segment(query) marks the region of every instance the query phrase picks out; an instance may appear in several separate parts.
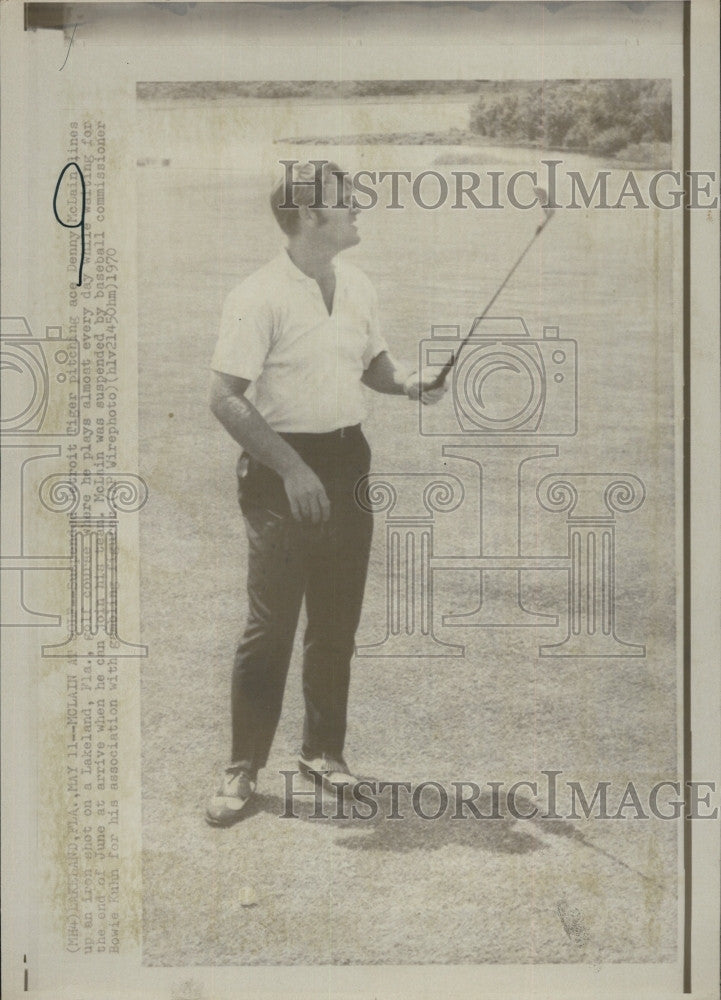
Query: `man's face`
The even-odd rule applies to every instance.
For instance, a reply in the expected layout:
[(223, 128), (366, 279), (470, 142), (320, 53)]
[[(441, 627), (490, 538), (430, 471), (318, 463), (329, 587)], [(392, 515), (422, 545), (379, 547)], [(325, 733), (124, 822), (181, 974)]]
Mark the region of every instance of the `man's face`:
[(331, 177), (325, 181), (323, 198), (326, 208), (311, 209), (316, 222), (314, 234), (319, 244), (334, 254), (359, 243), (361, 238), (356, 223), (359, 209), (353, 207), (353, 185), (348, 177), (342, 178), (342, 186), (339, 178)]

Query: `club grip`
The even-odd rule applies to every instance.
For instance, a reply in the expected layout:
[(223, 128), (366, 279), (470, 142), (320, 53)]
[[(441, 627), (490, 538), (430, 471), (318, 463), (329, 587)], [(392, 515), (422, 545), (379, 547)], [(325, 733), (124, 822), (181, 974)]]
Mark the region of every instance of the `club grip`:
[(451, 370), (455, 362), (455, 355), (452, 355), (432, 382), (425, 385), (425, 391), (432, 391), (443, 386), (449, 373)]

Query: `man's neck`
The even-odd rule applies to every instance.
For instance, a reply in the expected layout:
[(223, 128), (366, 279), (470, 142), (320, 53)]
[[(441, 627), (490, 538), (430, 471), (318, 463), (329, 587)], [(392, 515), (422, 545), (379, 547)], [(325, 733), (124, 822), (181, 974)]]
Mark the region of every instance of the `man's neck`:
[(287, 251), (293, 263), (306, 275), (317, 280), (327, 275), (333, 271), (333, 255), (329, 255), (325, 250), (321, 251), (316, 247), (303, 240), (291, 238), (288, 244)]

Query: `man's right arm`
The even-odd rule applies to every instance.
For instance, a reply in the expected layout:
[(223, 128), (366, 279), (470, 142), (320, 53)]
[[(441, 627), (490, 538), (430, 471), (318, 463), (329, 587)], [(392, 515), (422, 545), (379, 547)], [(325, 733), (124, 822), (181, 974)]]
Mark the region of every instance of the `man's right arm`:
[(315, 523), (328, 520), (330, 510), (329, 501), (321, 481), (294, 449), (275, 432), (246, 397), (249, 380), (213, 371), (210, 407), (212, 412), (239, 445), (252, 456), (281, 476), (290, 505), (292, 516), (297, 520), (309, 520)]

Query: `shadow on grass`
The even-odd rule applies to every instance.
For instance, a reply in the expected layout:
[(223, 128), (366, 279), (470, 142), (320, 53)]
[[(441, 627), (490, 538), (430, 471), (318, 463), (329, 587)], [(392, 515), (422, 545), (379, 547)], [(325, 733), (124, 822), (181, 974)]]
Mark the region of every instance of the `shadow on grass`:
[[(301, 822), (324, 827), (331, 827), (341, 835), (335, 840), (338, 845), (349, 850), (406, 853), (414, 851), (433, 851), (449, 846), (469, 847), (489, 853), (506, 854), (522, 854), (545, 848), (546, 844), (530, 832), (521, 828), (517, 819), (497, 808), (495, 815), (490, 793), (481, 796), (475, 803), (483, 818), (475, 818), (464, 808), (458, 816), (453, 803), (449, 802), (448, 809), (438, 818), (426, 819), (416, 813), (407, 797), (398, 800), (395, 818), (391, 818), (394, 811), (390, 791), (386, 790), (376, 796), (377, 813), (369, 817), (370, 807), (358, 804), (356, 814), (352, 814), (354, 800), (338, 802), (334, 796), (324, 794), (320, 807), (313, 798), (294, 798), (291, 809), (290, 801), (274, 794), (258, 795), (246, 813), (246, 819), (263, 812), (287, 822)], [(518, 799), (519, 807), (527, 809)], [(573, 834), (565, 831), (566, 837)]]
[(542, 842), (529, 833), (519, 829), (512, 818), (506, 818), (489, 820), (454, 819), (448, 813), (437, 820), (425, 820), (412, 813), (400, 820), (390, 820), (384, 817), (380, 820), (366, 821), (364, 829), (358, 827), (358, 821), (350, 821), (336, 843), (346, 849), (357, 851), (381, 851), (399, 853), (406, 853), (414, 851), (432, 851), (451, 846), (471, 848), (487, 853), (511, 855), (526, 854), (544, 847)]
[[(388, 820), (389, 810), (379, 810), (379, 815), (372, 820), (360, 821), (366, 829), (359, 828), (358, 820), (334, 820), (345, 832), (335, 842), (351, 850), (388, 851), (403, 853), (415, 850), (436, 850), (450, 845), (468, 847), (495, 854), (520, 854), (549, 849), (556, 838), (598, 854), (648, 883), (664, 884), (657, 879), (630, 865), (620, 857), (597, 844), (580, 829), (578, 823), (567, 819), (545, 818), (543, 807), (518, 795), (515, 800), (516, 811), (524, 818), (517, 818), (509, 812), (502, 801), (494, 804), (491, 793), (484, 793), (475, 803), (481, 816), (470, 815), (468, 810), (462, 811), (461, 817), (455, 816), (453, 805), (437, 819), (426, 819), (416, 814), (410, 806), (401, 813), (404, 819)], [(535, 807), (538, 811), (535, 816), (531, 816)]]
[[(334, 841), (338, 846), (351, 851), (390, 852), (402, 854), (418, 851), (428, 852), (452, 846), (473, 849), (497, 855), (519, 855), (551, 848), (556, 838), (598, 854), (648, 883), (661, 883), (655, 878), (627, 863), (622, 858), (598, 845), (581, 830), (577, 822), (560, 818), (545, 818), (542, 805), (518, 795), (515, 799), (516, 810), (522, 818), (512, 815), (502, 798), (495, 801), (489, 791), (474, 800), (477, 816), (465, 805), (459, 809), (449, 796), (448, 808), (437, 818), (424, 818), (413, 809), (409, 796), (399, 798), (394, 811), (390, 790), (386, 790), (375, 797), (377, 811), (370, 817), (368, 805), (359, 806), (353, 816), (353, 799), (340, 800), (324, 792), (320, 803), (304, 789), (293, 801), (275, 794), (260, 794), (249, 805), (243, 820), (264, 814), (286, 822), (299, 822), (331, 829), (339, 834)], [(429, 814), (433, 807), (426, 803), (423, 807)], [(538, 814), (530, 818), (535, 807)]]

